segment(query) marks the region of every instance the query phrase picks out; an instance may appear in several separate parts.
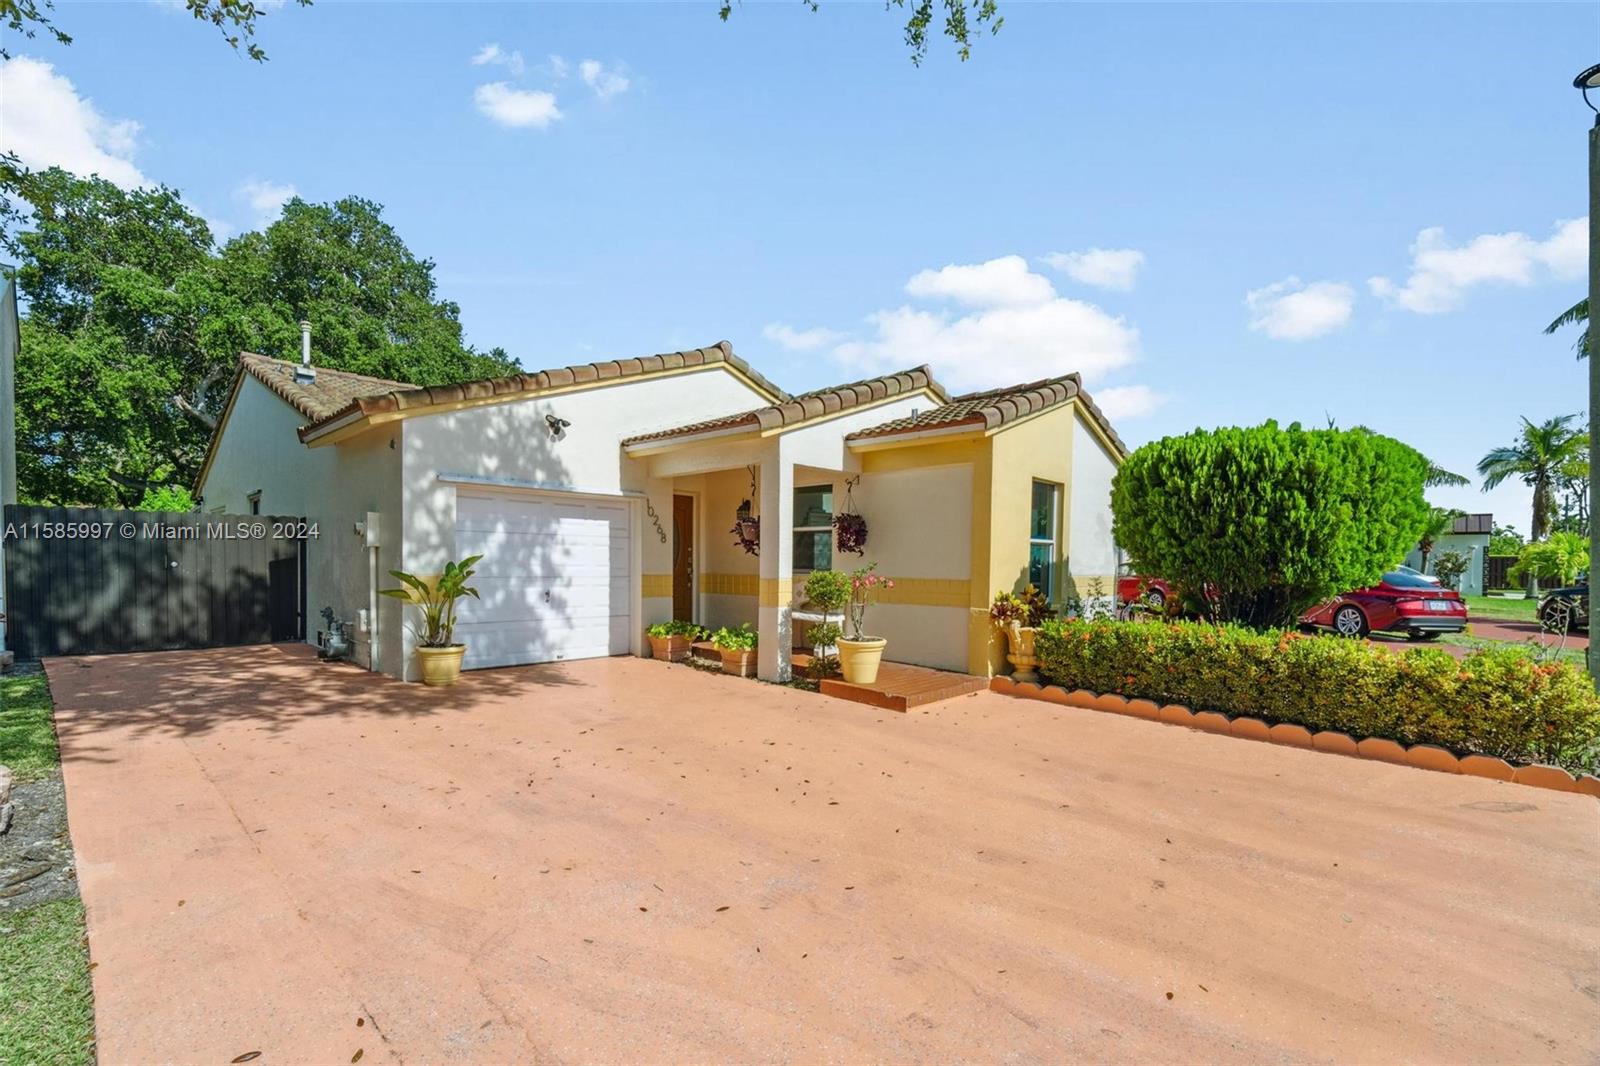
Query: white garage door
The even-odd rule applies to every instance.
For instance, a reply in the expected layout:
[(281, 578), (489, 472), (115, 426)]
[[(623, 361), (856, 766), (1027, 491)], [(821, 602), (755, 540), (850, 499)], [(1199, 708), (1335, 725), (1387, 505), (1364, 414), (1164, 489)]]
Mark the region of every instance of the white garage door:
[(482, 554), (473, 583), (482, 598), (461, 600), (456, 637), (468, 646), (463, 666), (469, 669), (606, 656), (631, 651), (630, 510), (626, 502), (598, 501), (553, 494), (459, 494), (457, 500), (456, 557)]

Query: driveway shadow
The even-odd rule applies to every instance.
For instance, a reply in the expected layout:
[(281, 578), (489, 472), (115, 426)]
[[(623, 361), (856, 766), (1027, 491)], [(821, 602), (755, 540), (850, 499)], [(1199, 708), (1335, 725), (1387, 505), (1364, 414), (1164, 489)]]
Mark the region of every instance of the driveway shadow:
[(413, 718), (466, 713), (486, 689), (501, 694), (526, 694), (578, 685), (560, 664), (467, 672), (455, 686), (440, 688), (398, 681), (348, 663), (318, 661), (314, 648), (296, 643), (231, 648), (45, 659), (44, 664), (55, 706), (57, 730), (63, 749), (70, 748), (75, 758), (115, 762), (117, 744), (149, 735), (202, 736), (223, 725), (246, 721), (272, 734), (288, 730), (300, 723), (325, 718)]

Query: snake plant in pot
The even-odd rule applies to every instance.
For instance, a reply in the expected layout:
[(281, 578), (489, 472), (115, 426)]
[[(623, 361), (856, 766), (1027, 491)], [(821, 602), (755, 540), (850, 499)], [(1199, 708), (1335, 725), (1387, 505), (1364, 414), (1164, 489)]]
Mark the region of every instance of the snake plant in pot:
[(479, 598), (478, 590), (468, 584), (482, 555), (474, 555), (457, 562), (448, 562), (438, 575), (428, 578), (397, 570), (390, 571), (391, 576), (401, 583), (401, 588), (382, 590), (382, 594), (416, 606), (421, 612), (418, 654), (421, 662), (424, 684), (437, 686), (455, 684), (459, 676), (466, 645), (454, 641), (458, 601), (467, 596)]

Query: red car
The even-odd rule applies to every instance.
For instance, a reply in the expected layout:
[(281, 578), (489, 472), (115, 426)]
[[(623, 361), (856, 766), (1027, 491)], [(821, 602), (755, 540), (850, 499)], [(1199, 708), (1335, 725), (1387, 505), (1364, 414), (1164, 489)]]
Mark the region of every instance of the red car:
[(1300, 619), (1302, 626), (1330, 628), (1342, 636), (1364, 637), (1373, 631), (1404, 632), (1410, 640), (1434, 640), (1443, 633), (1464, 631), (1468, 622), (1467, 607), (1456, 591), (1441, 587), (1436, 580), (1401, 570), (1387, 572), (1376, 586), (1343, 594), (1304, 613)]
[(1174, 594), (1170, 583), (1163, 578), (1135, 575), (1122, 575), (1117, 582), (1117, 603), (1125, 605), (1142, 600), (1150, 604), (1153, 609), (1159, 611)]

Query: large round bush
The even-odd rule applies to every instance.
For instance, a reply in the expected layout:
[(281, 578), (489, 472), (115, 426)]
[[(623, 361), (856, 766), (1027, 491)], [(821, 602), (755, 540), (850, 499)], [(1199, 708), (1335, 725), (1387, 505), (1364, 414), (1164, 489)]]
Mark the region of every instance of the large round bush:
[(1414, 548), (1429, 509), (1422, 494), (1429, 463), (1416, 449), (1367, 430), (1311, 430), (1269, 422), (1257, 427), (1202, 430), (1149, 443), (1131, 454), (1115, 477), (1112, 495), (1115, 536), (1141, 573), (1163, 576), (1194, 592), (1207, 589), (1208, 614), (1256, 627), (1293, 625), (1302, 609), (1340, 592), (1370, 585)]

